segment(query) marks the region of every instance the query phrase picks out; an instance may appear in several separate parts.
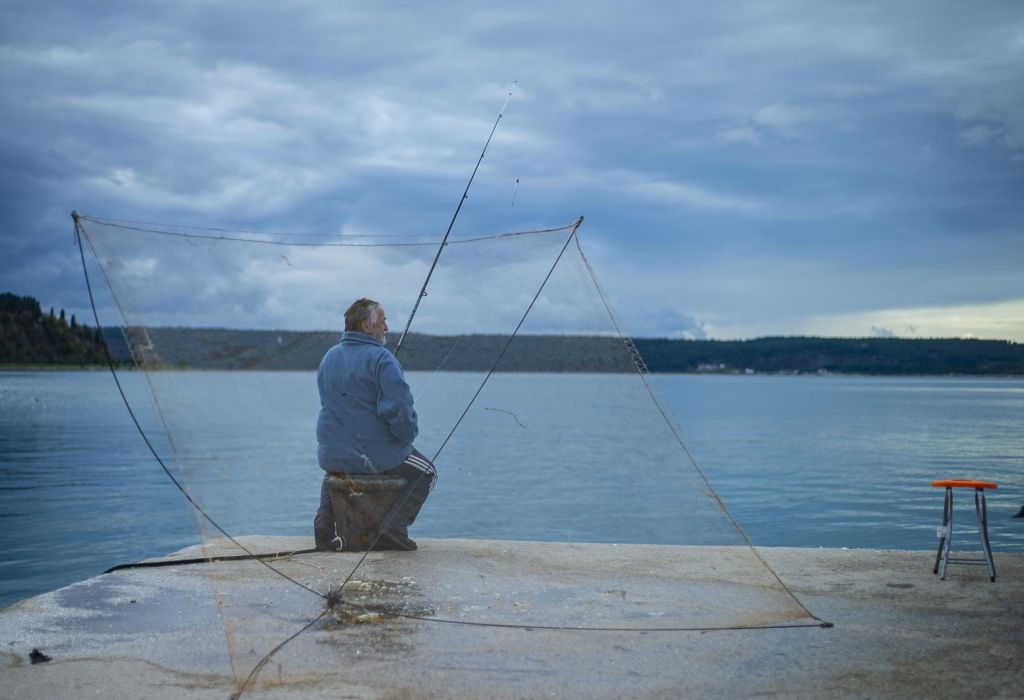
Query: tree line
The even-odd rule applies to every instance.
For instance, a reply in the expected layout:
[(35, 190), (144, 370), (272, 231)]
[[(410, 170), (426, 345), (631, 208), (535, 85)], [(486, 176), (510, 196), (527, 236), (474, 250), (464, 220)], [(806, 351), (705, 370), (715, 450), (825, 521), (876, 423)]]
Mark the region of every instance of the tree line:
[[(985, 375), (1024, 376), (1024, 344), (992, 340), (948, 339), (771, 337), (740, 341), (694, 340), (637, 338), (633, 341), (650, 372), (706, 373), (920, 375)], [(337, 331), (264, 331), (200, 328), (129, 329), (124, 333), (105, 328), (105, 336), (115, 359), (129, 364), (132, 360), (127, 340), (137, 348), (152, 348), (142, 353), (150, 364), (171, 368), (315, 371), (324, 353), (339, 340)], [(632, 372), (635, 366), (627, 345), (618, 337), (517, 335), (504, 355), (505, 335), (434, 336), (411, 333), (403, 345), (400, 360), (407, 371), (487, 371), (498, 360), (497, 372)], [(388, 346), (394, 347), (398, 336), (391, 335)]]
[(766, 337), (743, 341), (636, 339), (636, 345), (652, 372), (744, 372), (748, 370), (758, 373), (825, 373), (887, 375), (1024, 375), (1024, 344), (997, 340), (958, 339), (847, 338), (796, 337)]
[(44, 314), (38, 301), (33, 297), (0, 292), (0, 364), (25, 365), (91, 365), (105, 362), (101, 330), (79, 323), (73, 314), (68, 320), (63, 308), (56, 314), (52, 306), (48, 314)]
[[(323, 354), (339, 339), (336, 331), (264, 331), (206, 328), (91, 328), (65, 316), (66, 311), (43, 313), (37, 299), (5, 293), (0, 294), (0, 365), (85, 365), (105, 363), (104, 340), (117, 363), (131, 365), (142, 359), (149, 367), (202, 369), (315, 370)], [(885, 375), (1024, 375), (1024, 344), (1007, 341), (962, 339), (768, 337), (739, 341), (638, 338), (633, 342), (651, 372), (784, 373), (823, 373)], [(572, 372), (630, 372), (634, 366), (628, 347), (618, 338), (575, 336), (518, 336), (498, 364), (497, 371)], [(487, 371), (501, 354), (506, 338), (498, 335), (436, 336), (409, 334), (400, 359), (407, 370), (414, 370)]]

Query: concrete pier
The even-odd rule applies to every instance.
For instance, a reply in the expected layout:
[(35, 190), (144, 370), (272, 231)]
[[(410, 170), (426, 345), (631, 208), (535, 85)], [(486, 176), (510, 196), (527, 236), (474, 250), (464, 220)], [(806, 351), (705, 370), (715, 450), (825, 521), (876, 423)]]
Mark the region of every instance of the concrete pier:
[[(934, 553), (868, 550), (761, 548), (759, 552), (806, 608), (835, 627), (802, 626), (816, 623), (763, 581), (753, 580), (743, 549), (457, 540), (421, 540), (418, 552), (372, 552), (342, 593), (346, 604), (334, 607), (270, 659), (241, 697), (262, 698), (807, 697), (1021, 697), (1024, 692), (1024, 555), (996, 553), (997, 581), (991, 584), (983, 567), (951, 566), (946, 582), (932, 574)], [(262, 655), (326, 611), (326, 602), (251, 560), (121, 570), (26, 600), (0, 612), (0, 698), (229, 698)], [(274, 565), (319, 592), (343, 580), (361, 555), (356, 553), (283, 556)], [(293, 551), (312, 547), (312, 538), (250, 537), (243, 540), (254, 551)], [(773, 625), (771, 629), (681, 630), (695, 622), (708, 628), (719, 622)], [(751, 589), (769, 609), (742, 607)], [(196, 547), (166, 557), (179, 560), (202, 555)], [(30, 663), (33, 648), (52, 658), (46, 663)]]

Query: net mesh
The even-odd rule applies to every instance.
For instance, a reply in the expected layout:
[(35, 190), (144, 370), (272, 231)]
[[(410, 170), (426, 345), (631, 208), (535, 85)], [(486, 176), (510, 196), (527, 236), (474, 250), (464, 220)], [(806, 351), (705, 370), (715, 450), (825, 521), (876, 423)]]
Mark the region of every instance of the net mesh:
[[(576, 224), (527, 232), (453, 236), (445, 247), (398, 356), (414, 394), (419, 426), (416, 448), (435, 462), (440, 479), (410, 533), (431, 543), (407, 561), (431, 587), (431, 605), (394, 604), (390, 613), (479, 624), (586, 629), (719, 629), (816, 621), (774, 575), (727, 512), (649, 385), (634, 347), (623, 335), (579, 243)], [(314, 425), (319, 407), (314, 373), (324, 353), (339, 340), (343, 309), (356, 298), (369, 296), (383, 304), (392, 328), (402, 328), (438, 249), (438, 236), (353, 237), (270, 234), (179, 227), (81, 217), (76, 222), (93, 277), (98, 310), (112, 354), (131, 379), (146, 383), (153, 405), (146, 429), (172, 475), (206, 515), (196, 514), (197, 531), (208, 554), (241, 553), (224, 535), (310, 535), (323, 472), (318, 468)], [(209, 566), (236, 677), (241, 682), (268, 652), (267, 635), (285, 636), (302, 627), (300, 618), (266, 616), (266, 607), (305, 597), (341, 594), (350, 603), (372, 588), (371, 563), (355, 552), (267, 562)], [(487, 582), (526, 566), (546, 572), (574, 594), (575, 612), (567, 613), (539, 591), (521, 589), (501, 604)], [(595, 584), (618, 577), (646, 590), (645, 596), (626, 596), (624, 587)], [(473, 564), (452, 560), (446, 540), (477, 554)], [(492, 541), (546, 543), (491, 552), (479, 548)], [(237, 584), (266, 574), (268, 565), (286, 574), (251, 586)], [(585, 543), (647, 545), (629, 550), (601, 547), (571, 549)]]

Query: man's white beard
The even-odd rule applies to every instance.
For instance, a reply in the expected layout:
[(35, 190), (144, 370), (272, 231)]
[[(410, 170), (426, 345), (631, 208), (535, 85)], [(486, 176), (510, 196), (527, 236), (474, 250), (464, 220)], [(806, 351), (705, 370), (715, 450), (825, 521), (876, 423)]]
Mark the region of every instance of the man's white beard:
[(378, 339), (381, 343), (383, 347), (387, 345), (387, 340), (386, 333), (381, 333)]

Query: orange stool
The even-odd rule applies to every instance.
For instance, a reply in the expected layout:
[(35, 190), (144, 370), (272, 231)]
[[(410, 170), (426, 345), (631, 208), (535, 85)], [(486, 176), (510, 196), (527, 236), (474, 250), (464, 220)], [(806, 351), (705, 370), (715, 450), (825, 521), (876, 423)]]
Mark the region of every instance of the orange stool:
[[(948, 563), (974, 565), (987, 565), (990, 581), (994, 582), (996, 576), (987, 529), (987, 514), (984, 490), (997, 488), (997, 483), (964, 479), (933, 480), (932, 487), (945, 488), (944, 510), (942, 526), (936, 530), (940, 540), (933, 573), (941, 573), (940, 579), (945, 580)], [(953, 488), (973, 488), (978, 531), (984, 558), (950, 558), (953, 521)]]

